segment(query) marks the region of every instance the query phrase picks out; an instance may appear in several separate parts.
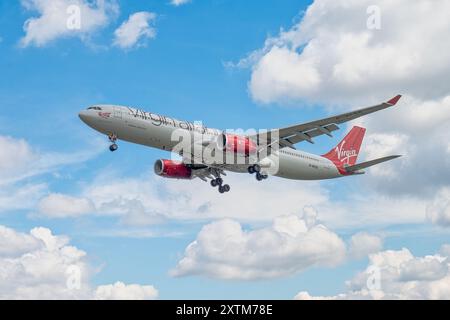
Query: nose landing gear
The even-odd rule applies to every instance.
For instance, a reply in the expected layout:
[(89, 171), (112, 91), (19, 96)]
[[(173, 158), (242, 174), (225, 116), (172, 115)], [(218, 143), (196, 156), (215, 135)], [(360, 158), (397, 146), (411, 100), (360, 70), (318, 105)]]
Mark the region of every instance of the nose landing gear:
[(112, 133), (113, 134), (109, 134), (108, 137), (109, 141), (112, 143), (109, 148), (110, 151), (113, 152), (117, 150), (118, 149), (118, 145), (116, 143), (117, 139), (117, 135)]

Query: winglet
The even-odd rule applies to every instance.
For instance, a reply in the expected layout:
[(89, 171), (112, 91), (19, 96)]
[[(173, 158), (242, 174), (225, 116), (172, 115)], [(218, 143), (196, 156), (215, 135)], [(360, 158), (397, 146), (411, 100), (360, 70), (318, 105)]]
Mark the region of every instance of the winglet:
[(386, 103), (392, 106), (396, 105), (398, 101), (399, 101), (402, 96), (403, 95), (398, 95), (396, 96), (387, 102)]

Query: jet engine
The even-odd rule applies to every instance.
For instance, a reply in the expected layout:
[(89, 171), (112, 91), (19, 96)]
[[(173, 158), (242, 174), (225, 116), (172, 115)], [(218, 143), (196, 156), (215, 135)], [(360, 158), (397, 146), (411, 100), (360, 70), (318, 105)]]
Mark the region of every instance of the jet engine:
[(218, 138), (217, 142), (217, 146), (219, 150), (225, 151), (247, 156), (251, 154), (255, 154), (257, 150), (257, 146), (255, 142), (248, 138), (248, 137), (230, 134), (222, 133)]
[(166, 178), (183, 179), (192, 179), (193, 175), (192, 173), (192, 169), (183, 163), (181, 162), (164, 159), (160, 159), (155, 162), (154, 167), (154, 172), (158, 175)]

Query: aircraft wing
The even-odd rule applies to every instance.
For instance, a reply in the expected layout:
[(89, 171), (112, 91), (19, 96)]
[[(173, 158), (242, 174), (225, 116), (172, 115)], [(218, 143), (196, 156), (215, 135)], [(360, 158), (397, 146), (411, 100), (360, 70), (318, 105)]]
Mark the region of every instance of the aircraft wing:
[[(368, 114), (372, 113), (394, 106), (398, 102), (402, 95), (398, 95), (388, 101), (377, 105), (364, 108), (352, 111), (342, 114), (302, 124), (299, 124), (279, 129), (272, 130), (266, 133), (250, 136), (253, 140), (257, 141), (259, 145), (272, 145), (277, 142), (280, 148), (287, 147), (295, 149), (294, 144), (304, 141), (311, 143), (314, 143), (313, 138), (325, 134), (332, 137), (332, 132), (339, 129), (338, 125), (355, 119)], [(278, 131), (278, 140), (274, 142), (270, 137), (277, 133), (275, 132)]]

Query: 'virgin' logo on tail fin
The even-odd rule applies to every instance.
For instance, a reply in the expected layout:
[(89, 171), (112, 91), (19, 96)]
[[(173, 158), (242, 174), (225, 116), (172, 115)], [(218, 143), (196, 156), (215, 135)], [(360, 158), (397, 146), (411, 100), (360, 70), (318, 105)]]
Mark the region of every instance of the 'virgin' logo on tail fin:
[(350, 160), (350, 158), (355, 157), (357, 157), (357, 153), (355, 149), (345, 150), (343, 148), (344, 146), (346, 141), (344, 139), (340, 145), (341, 146), (337, 146), (335, 150), (336, 153), (339, 161), (342, 162), (349, 164)]

